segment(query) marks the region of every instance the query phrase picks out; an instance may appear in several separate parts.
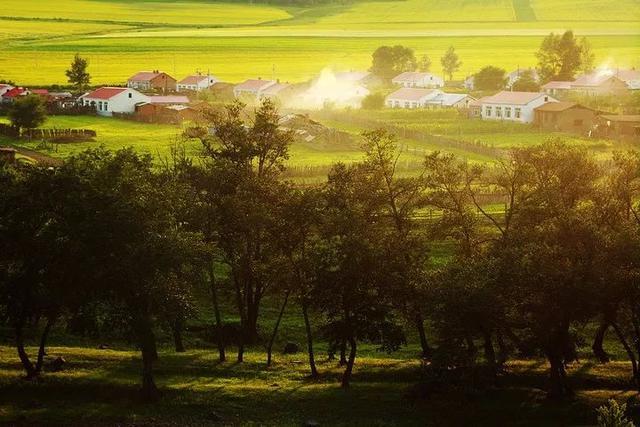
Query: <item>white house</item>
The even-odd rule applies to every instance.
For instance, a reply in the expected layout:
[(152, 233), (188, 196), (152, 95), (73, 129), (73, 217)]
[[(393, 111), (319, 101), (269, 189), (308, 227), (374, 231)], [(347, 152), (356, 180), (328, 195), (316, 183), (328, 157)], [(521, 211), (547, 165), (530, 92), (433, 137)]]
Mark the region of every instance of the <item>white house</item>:
[(442, 78), (426, 72), (403, 72), (392, 79), (392, 84), (410, 88), (438, 88), (444, 86), (444, 81)]
[(416, 88), (411, 88), (403, 87), (388, 95), (385, 100), (385, 105), (391, 108), (406, 108), (408, 109), (421, 108), (426, 105), (427, 101), (437, 96), (442, 92), (434, 89)]
[(531, 123), (534, 119), (534, 109), (548, 102), (559, 102), (546, 93), (530, 92), (520, 92), (502, 91), (492, 96), (482, 98), (481, 111), (481, 116), (483, 120), (502, 120), (526, 123)]
[(80, 105), (89, 106), (94, 106), (99, 115), (110, 116), (114, 113), (134, 113), (137, 104), (151, 101), (149, 97), (131, 88), (115, 87), (103, 87), (84, 95), (79, 98)]
[(250, 96), (260, 98), (265, 90), (270, 87), (274, 85), (278, 84), (278, 82), (273, 80), (249, 79), (244, 82), (239, 84), (234, 87), (233, 91), (236, 98), (243, 96)]
[(201, 91), (207, 89), (212, 86), (219, 81), (215, 76), (198, 74), (188, 76), (178, 82), (177, 83), (177, 91)]
[(523, 74), (530, 73), (532, 76), (534, 81), (539, 82), (540, 80), (539, 75), (535, 68), (530, 68), (526, 69), (518, 69), (507, 74), (507, 78), (506, 87), (511, 88), (515, 82), (521, 78)]

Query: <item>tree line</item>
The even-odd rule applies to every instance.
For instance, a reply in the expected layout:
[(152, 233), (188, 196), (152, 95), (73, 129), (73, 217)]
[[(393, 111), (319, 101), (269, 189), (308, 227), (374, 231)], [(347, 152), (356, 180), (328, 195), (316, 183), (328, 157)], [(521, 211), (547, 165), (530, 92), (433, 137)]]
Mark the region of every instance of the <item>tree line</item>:
[[(3, 166), (0, 171), (0, 317), (13, 330), (16, 350), (28, 379), (40, 376), (48, 337), (54, 326), (83, 333), (117, 329), (142, 351), (142, 394), (150, 401), (160, 397), (153, 375), (159, 329), (170, 329), (178, 351), (183, 351), (182, 335), (187, 321), (196, 314), (196, 289), (208, 289), (214, 314), (216, 346), (220, 362), (230, 358), (223, 319), (229, 309), (241, 320), (233, 348), (240, 363), (248, 346), (265, 345), (267, 365), (272, 363), (272, 350), (286, 305), (294, 304), (304, 324), (310, 376), (318, 377), (313, 344), (323, 339), (344, 367), (342, 386), (349, 387), (360, 344), (367, 342), (391, 353), (407, 343), (407, 335), (417, 336), (428, 376), (436, 378), (462, 371), (480, 372), (485, 381), (496, 383), (511, 357), (545, 357), (549, 363), (549, 395), (562, 398), (572, 393), (565, 366), (575, 359), (579, 326), (595, 322), (601, 326), (593, 340), (595, 353), (606, 362), (602, 341), (608, 330), (623, 346), (632, 366), (631, 378), (639, 388), (640, 328), (640, 215), (637, 202), (640, 190), (640, 155), (636, 152), (616, 153), (610, 162), (599, 162), (581, 148), (556, 141), (511, 151), (508, 157), (490, 166), (475, 165), (449, 154), (434, 152), (425, 157), (422, 169), (414, 176), (402, 176), (395, 170), (400, 155), (394, 136), (382, 129), (362, 134), (363, 161), (351, 164), (335, 163), (324, 183), (303, 188), (283, 179), (293, 134), (280, 128), (278, 110), (267, 100), (250, 115), (239, 102), (207, 113), (204, 125), (186, 130), (187, 138), (199, 141), (199, 155), (191, 157), (180, 144), (160, 166), (149, 156), (126, 148), (115, 152), (94, 148), (71, 157), (59, 168)], [(267, 295), (281, 304), (273, 330), (265, 337), (259, 331), (262, 304)], [(482, 193), (502, 194), (506, 208), (499, 213), (480, 202)], [(27, 354), (25, 330), (40, 330), (37, 355)], [(438, 209), (441, 213), (434, 221), (423, 221), (424, 209)], [(431, 249), (444, 243), (450, 255), (438, 258)], [(233, 294), (233, 306), (220, 304), (222, 291)]]

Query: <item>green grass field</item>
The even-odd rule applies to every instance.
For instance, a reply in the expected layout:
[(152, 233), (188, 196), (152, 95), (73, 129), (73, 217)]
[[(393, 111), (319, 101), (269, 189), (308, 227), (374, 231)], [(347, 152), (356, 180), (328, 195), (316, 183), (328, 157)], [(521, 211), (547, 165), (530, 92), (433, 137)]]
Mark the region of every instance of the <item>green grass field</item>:
[(418, 55), (428, 54), (433, 58), (435, 72), (441, 73), (438, 59), (450, 45), (456, 46), (463, 64), (455, 77), (462, 78), (489, 64), (511, 69), (535, 65), (535, 53), (543, 36), (552, 31), (575, 30), (579, 35), (589, 35), (598, 61), (621, 67), (640, 66), (640, 8), (637, 0), (599, 0), (589, 2), (587, 6), (573, 0), (405, 0), (323, 5), (309, 8), (241, 3), (204, 2), (195, 0), (176, 2), (163, 1), (63, 0), (52, 4), (43, 0), (6, 0), (0, 16), (0, 79), (11, 79), (26, 85), (66, 84), (64, 73), (73, 55), (78, 52), (88, 57), (94, 84), (120, 84), (139, 69), (162, 69), (179, 77), (198, 70), (208, 70), (226, 81), (235, 82), (255, 76), (276, 77), (291, 81), (306, 81), (328, 66), (338, 69), (368, 69), (372, 51), (380, 45), (402, 43), (415, 49)]

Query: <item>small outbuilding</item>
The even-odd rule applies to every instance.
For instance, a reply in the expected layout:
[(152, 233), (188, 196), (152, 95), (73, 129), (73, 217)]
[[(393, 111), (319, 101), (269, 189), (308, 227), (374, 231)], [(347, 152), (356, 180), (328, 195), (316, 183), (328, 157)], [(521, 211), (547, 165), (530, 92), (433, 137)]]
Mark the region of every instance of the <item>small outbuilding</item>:
[(598, 112), (592, 109), (574, 102), (550, 102), (534, 108), (534, 124), (540, 128), (545, 130), (567, 132), (581, 134), (586, 134), (595, 127)]
[(616, 139), (629, 139), (640, 140), (640, 115), (609, 115), (605, 114), (598, 117), (597, 134), (600, 136)]

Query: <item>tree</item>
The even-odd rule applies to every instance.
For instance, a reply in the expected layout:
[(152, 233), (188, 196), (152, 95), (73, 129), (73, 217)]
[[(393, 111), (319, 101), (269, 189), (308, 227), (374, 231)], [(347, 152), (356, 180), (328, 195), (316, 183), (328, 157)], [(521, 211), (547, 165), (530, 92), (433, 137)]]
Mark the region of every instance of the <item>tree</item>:
[(47, 115), (46, 109), (40, 97), (36, 95), (30, 95), (21, 97), (14, 101), (8, 111), (8, 117), (12, 124), (14, 126), (21, 129), (28, 129), (28, 130), (36, 128), (45, 122)]
[(91, 77), (87, 71), (88, 65), (88, 60), (82, 57), (77, 53), (76, 53), (72, 62), (69, 69), (65, 73), (68, 79), (68, 82), (73, 85), (79, 91), (81, 91), (90, 84)]
[(426, 55), (422, 55), (418, 64), (418, 70), (422, 72), (429, 72), (432, 65), (432, 62), (429, 56), (425, 54)]
[(581, 42), (577, 40), (572, 31), (568, 30), (562, 35), (551, 33), (544, 39), (536, 55), (538, 59), (538, 69), (542, 82), (547, 82), (553, 80), (562, 80), (564, 81), (573, 80), (576, 73), (583, 67), (591, 68), (593, 64), (593, 57), (589, 44), (585, 38)]
[(580, 46), (581, 50), (580, 54), (581, 56), (581, 65), (579, 71), (586, 73), (590, 73), (594, 71), (595, 65), (595, 55), (592, 50), (591, 45), (587, 38), (583, 37), (580, 42)]
[(459, 59), (458, 55), (456, 54), (453, 46), (450, 46), (447, 50), (444, 55), (441, 59), (441, 63), (443, 68), (444, 73), (448, 75), (450, 80), (452, 80), (453, 73), (459, 70), (462, 63)]
[[(217, 187), (209, 187), (215, 214), (211, 219), (222, 261), (230, 267), (230, 281), (233, 287), (242, 330), (237, 360), (242, 361), (245, 343), (254, 343), (258, 338), (258, 320), (261, 302), (266, 293), (276, 285), (282, 254), (276, 243), (271, 237), (270, 228), (274, 222), (273, 214), (286, 185), (280, 180), (288, 154), (288, 148), (293, 139), (292, 131), (282, 131), (279, 126), (280, 117), (273, 103), (266, 99), (256, 111), (250, 125), (246, 125), (243, 119), (244, 104), (236, 103), (228, 106), (221, 112), (213, 112), (209, 118), (205, 131), (198, 134), (201, 142), (205, 168), (204, 173)], [(207, 134), (208, 127), (216, 130), (214, 135)]]
[(366, 96), (362, 101), (362, 109), (375, 110), (380, 109), (384, 107), (385, 98), (383, 94), (379, 93), (373, 93)]
[(415, 57), (414, 51), (410, 48), (400, 45), (393, 46), (382, 46), (376, 49), (372, 56), (372, 64), (370, 71), (375, 75), (379, 77), (386, 82), (390, 82), (393, 77), (403, 72), (410, 71), (415, 71), (417, 67), (417, 61)]
[(520, 75), (519, 79), (514, 82), (512, 86), (512, 90), (516, 91), (533, 92), (538, 92), (540, 89), (540, 84), (535, 80), (532, 70), (526, 70)]
[(474, 75), (474, 84), (476, 89), (489, 91), (492, 90), (498, 90), (503, 89), (506, 83), (505, 70), (494, 66), (486, 66)]

